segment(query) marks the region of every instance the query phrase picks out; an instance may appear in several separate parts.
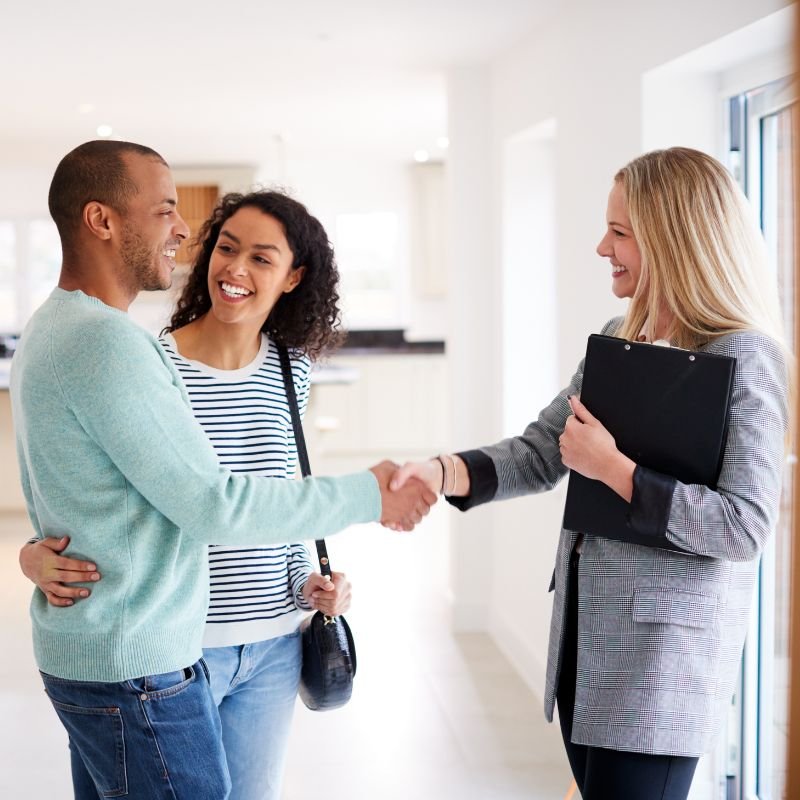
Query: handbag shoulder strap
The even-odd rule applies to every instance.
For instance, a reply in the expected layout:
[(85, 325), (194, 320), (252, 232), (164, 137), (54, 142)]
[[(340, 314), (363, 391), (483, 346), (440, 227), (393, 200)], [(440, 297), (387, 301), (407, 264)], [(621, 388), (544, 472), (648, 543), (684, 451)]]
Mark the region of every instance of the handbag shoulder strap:
[[(288, 351), (284, 345), (277, 345), (281, 366), (285, 390), (289, 404), (296, 447), (301, 468), (301, 473), (304, 478), (311, 475), (310, 465), (302, 426)], [(331, 571), (325, 540), (320, 539), (315, 541), (320, 566), (320, 570), (323, 575), (330, 577)]]

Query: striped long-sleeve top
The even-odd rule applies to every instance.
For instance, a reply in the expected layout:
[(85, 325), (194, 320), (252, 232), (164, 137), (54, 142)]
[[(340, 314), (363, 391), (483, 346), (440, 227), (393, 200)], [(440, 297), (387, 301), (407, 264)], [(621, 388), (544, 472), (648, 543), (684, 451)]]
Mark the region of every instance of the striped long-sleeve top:
[[(194, 414), (206, 433), (222, 465), (234, 472), (245, 472), (271, 478), (292, 479), (296, 473), (297, 457), (289, 407), (283, 381), (277, 349), (263, 333), (260, 351), (251, 363), (238, 370), (221, 370), (181, 357), (172, 335), (166, 334), (159, 341), (184, 381)], [(203, 642), (204, 647), (221, 647), (256, 642), (290, 633), (296, 629), (304, 610), (310, 608), (304, 603), (301, 590), (312, 568), (308, 551), (303, 543), (286, 545), (241, 548), (211, 545), (209, 549), (210, 601)], [(293, 358), (292, 371), (301, 417), (305, 412), (309, 395), (310, 362), (305, 358)]]

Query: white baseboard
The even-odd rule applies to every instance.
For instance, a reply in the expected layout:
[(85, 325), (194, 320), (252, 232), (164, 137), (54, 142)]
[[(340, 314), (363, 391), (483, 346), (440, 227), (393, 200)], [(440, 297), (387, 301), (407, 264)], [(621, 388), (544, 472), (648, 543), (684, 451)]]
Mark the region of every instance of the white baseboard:
[(500, 650), (536, 696), (543, 700), (546, 673), (547, 641), (542, 642), (538, 649), (530, 639), (530, 631), (526, 631), (524, 627), (524, 617), (519, 617), (521, 627), (512, 624), (495, 616), (491, 620), (488, 631)]

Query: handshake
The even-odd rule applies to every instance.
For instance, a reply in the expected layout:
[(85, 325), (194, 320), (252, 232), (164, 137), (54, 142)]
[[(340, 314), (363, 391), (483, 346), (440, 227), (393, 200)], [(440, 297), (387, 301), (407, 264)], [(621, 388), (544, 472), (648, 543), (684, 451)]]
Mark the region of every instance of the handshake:
[(377, 480), (380, 489), (382, 505), (380, 523), (386, 527), (396, 531), (411, 531), (422, 519), (436, 502), (443, 485), (443, 467), (437, 458), (426, 462), (409, 462), (402, 467), (390, 461), (384, 461), (370, 468)]

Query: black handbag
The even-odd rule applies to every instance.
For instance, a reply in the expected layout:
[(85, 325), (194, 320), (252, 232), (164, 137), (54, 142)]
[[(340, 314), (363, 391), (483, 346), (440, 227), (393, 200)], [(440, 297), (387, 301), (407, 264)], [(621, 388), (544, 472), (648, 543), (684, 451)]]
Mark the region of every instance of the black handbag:
[[(319, 711), (335, 709), (347, 703), (351, 696), (353, 681), (356, 671), (356, 653), (352, 633), (344, 616), (331, 617), (317, 611), (301, 623), (302, 649), (302, 666), (299, 690), (301, 699), (310, 710)], [(285, 347), (278, 346), (285, 388), (289, 402), (296, 446), (303, 478), (310, 476), (310, 467), (291, 370), (288, 352)], [(322, 574), (331, 577), (331, 570), (324, 538), (315, 542)]]

